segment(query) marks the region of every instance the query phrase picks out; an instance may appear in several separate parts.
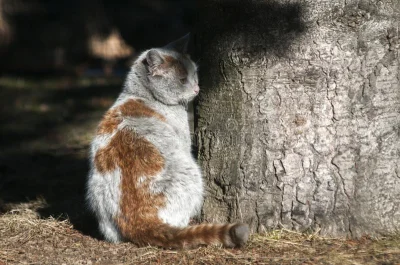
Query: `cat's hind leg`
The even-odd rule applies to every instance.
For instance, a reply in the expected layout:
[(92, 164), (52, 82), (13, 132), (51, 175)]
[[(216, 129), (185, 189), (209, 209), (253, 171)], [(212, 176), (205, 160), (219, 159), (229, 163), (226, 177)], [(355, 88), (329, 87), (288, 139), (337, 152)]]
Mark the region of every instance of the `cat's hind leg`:
[(105, 219), (99, 221), (99, 228), (105, 239), (106, 240), (113, 243), (117, 243), (122, 241), (120, 233), (113, 221)]
[(120, 181), (120, 174), (119, 169), (109, 172), (104, 173), (102, 174), (95, 169), (90, 172), (87, 188), (86, 198), (89, 209), (91, 209), (97, 218), (99, 226), (98, 226), (101, 233), (107, 241), (116, 243), (122, 241), (119, 230), (115, 222), (115, 217), (118, 213), (119, 201), (120, 193), (119, 189)]
[(166, 206), (158, 210), (158, 217), (165, 223), (175, 227), (184, 227), (188, 225), (190, 218), (191, 218), (199, 214), (203, 201), (203, 196), (204, 190), (200, 170), (194, 160), (189, 156), (181, 156), (176, 158), (177, 162), (170, 166), (161, 178), (154, 182), (153, 186), (162, 191), (166, 198)]

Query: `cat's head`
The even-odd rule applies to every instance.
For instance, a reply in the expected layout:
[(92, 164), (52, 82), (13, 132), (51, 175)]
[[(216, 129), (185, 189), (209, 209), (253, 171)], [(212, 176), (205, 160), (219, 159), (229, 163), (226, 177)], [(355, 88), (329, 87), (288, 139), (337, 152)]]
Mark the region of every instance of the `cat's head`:
[(148, 87), (156, 99), (168, 105), (185, 104), (192, 100), (199, 92), (197, 69), (196, 65), (186, 53), (187, 46), (189, 39), (188, 35), (162, 48), (159, 48), (148, 50), (142, 62), (146, 66)]

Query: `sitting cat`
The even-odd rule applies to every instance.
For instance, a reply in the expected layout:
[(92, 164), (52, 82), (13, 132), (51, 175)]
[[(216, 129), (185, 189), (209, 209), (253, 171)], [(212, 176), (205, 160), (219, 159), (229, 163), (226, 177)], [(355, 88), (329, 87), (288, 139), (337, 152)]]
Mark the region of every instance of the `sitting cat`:
[(247, 241), (249, 234), (248, 226), (244, 224), (204, 224), (188, 226), (190, 218), (198, 214), (203, 203), (203, 182), (200, 170), (191, 154), (191, 144), (186, 104), (198, 94), (199, 90), (196, 66), (185, 53), (188, 40), (187, 36), (163, 48), (153, 49), (143, 52), (134, 63), (126, 81), (122, 92), (114, 104), (105, 115), (98, 127), (97, 133), (91, 145), (91, 167), (87, 184), (87, 197), (88, 203), (98, 219), (100, 231), (109, 242), (131, 241), (141, 246), (150, 244), (167, 248), (175, 248), (192, 247), (205, 244), (222, 244), (227, 247), (241, 246)]

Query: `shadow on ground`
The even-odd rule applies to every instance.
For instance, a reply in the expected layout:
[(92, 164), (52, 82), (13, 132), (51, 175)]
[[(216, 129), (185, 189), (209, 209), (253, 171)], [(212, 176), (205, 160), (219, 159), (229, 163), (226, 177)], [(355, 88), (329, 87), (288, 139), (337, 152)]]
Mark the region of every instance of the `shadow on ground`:
[(1, 123), (0, 142), (0, 213), (25, 208), (30, 208), (38, 212), (42, 217), (69, 218), (74, 227), (83, 233), (97, 237), (97, 226), (91, 214), (86, 210), (84, 200), (85, 183), (88, 170), (87, 156), (88, 152), (88, 145), (97, 123), (105, 111), (113, 102), (120, 90), (122, 79), (73, 79), (67, 78), (39, 79), (22, 79), (15, 77), (0, 77), (0, 86)]

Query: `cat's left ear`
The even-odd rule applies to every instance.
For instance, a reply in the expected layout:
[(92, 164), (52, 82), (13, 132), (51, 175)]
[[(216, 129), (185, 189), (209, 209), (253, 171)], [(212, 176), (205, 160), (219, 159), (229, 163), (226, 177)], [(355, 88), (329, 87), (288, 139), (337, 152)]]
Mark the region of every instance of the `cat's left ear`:
[(153, 49), (151, 50), (149, 50), (146, 55), (146, 62), (149, 67), (148, 68), (149, 71), (152, 76), (157, 76), (162, 75), (162, 71), (163, 72), (160, 66), (164, 63), (164, 60), (162, 56), (157, 50)]
[(190, 33), (189, 33), (177, 40), (172, 42), (165, 46), (163, 48), (176, 51), (182, 54), (186, 54), (190, 38)]

